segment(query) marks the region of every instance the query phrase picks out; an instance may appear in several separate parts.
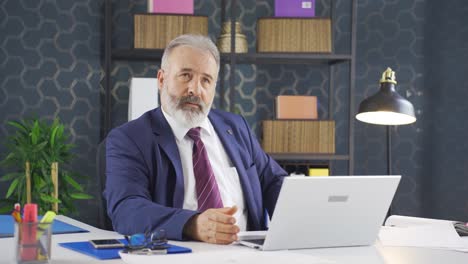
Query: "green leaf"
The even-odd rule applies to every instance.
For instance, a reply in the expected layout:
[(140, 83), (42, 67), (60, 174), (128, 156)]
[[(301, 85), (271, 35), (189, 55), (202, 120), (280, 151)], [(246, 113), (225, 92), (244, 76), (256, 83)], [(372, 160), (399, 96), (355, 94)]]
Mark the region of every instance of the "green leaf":
[(56, 133), (56, 138), (61, 139), (63, 138), (64, 128), (64, 127), (61, 123), (58, 127), (57, 134)]
[(35, 151), (39, 151), (43, 149), (47, 144), (48, 142), (46, 141), (44, 141), (40, 143), (35, 146)]
[(61, 203), (61, 201), (60, 200), (53, 197), (49, 195), (43, 193), (41, 194), (40, 195), (40, 199), (46, 202), (53, 203)]
[(21, 131), (22, 131), (26, 133), (28, 133), (28, 131), (27, 127), (23, 124), (15, 121), (9, 121), (8, 123), (9, 125), (17, 128)]
[(6, 174), (0, 178), (0, 181), (8, 181), (12, 180), (16, 178), (20, 178), (24, 176), (24, 174), (22, 173), (13, 172), (15, 173), (10, 173)]
[(47, 153), (43, 151), (41, 153), (42, 157), (46, 163), (47, 164), (51, 164), (52, 162), (52, 157)]
[(85, 193), (71, 193), (70, 196), (71, 197), (74, 199), (91, 199), (94, 197)]
[(48, 192), (48, 190), (52, 188), (52, 187), (47, 184), (47, 178), (43, 178), (37, 175), (37, 174), (33, 174), (36, 176), (35, 179), (34, 184), (35, 182), (35, 189), (38, 190), (46, 192)]
[(15, 199), (15, 202), (22, 202), (22, 203), (26, 202), (26, 187), (25, 175), (24, 175), (22, 179), (19, 182), (17, 187), (16, 192), (13, 199)]
[(31, 138), (33, 146), (34, 145), (36, 145), (39, 137), (40, 132), (39, 123), (37, 119), (34, 123), (31, 133)]
[(16, 156), (14, 152), (10, 152), (5, 158), (3, 161), (5, 162), (15, 160), (16, 158)]
[[(58, 129), (59, 129), (59, 126), (55, 126), (53, 129), (52, 134), (51, 132), (50, 143), (52, 148), (54, 147), (56, 142), (55, 141)], [(55, 125), (55, 122), (54, 123)]]
[(11, 183), (9, 188), (5, 197), (8, 198), (12, 195), (15, 189), (16, 189), (19, 182), (19, 178), (16, 179)]
[(69, 184), (75, 189), (78, 191), (83, 192), (83, 187), (78, 183), (71, 177), (67, 174), (64, 174), (63, 177), (65, 181)]

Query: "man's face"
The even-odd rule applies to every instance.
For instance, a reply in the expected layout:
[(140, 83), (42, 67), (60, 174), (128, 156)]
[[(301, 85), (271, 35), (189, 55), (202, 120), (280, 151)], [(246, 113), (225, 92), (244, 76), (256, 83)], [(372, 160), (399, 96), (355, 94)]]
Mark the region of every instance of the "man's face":
[(215, 60), (211, 54), (196, 48), (185, 46), (180, 46), (173, 49), (168, 59), (168, 64), (167, 69), (158, 71), (159, 88), (161, 96), (161, 105), (168, 114), (180, 121), (186, 123), (192, 127), (198, 126), (206, 117), (210, 110), (215, 94), (215, 88), (218, 75), (218, 68)]

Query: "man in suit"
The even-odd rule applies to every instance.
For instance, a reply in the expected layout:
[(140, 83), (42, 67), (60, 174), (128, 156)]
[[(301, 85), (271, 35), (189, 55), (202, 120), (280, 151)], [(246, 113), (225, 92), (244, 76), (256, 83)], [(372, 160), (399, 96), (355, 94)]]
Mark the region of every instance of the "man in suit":
[(108, 214), (116, 231), (125, 234), (149, 232), (164, 229), (169, 239), (191, 239), (213, 243), (228, 244), (237, 240), (237, 233), (242, 230), (262, 230), (266, 228), (266, 213), (271, 216), (286, 172), (262, 150), (243, 117), (211, 108), (215, 94), (220, 62), (219, 52), (211, 40), (203, 36), (183, 35), (171, 41), (165, 49), (158, 76), (161, 106), (144, 114), (139, 118), (112, 130), (107, 137), (106, 153), (106, 188), (104, 194), (107, 201)]

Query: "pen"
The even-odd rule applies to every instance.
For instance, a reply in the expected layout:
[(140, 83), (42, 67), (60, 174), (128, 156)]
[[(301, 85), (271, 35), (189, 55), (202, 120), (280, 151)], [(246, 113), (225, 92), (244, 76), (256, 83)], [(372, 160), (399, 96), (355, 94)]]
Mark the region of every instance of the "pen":
[(22, 221), (20, 214), (19, 214), (15, 211), (14, 210), (11, 214), (14, 219), (16, 223), (20, 224)]
[(24, 209), (24, 222), (29, 223), (33, 223), (37, 222), (37, 204), (29, 203), (31, 204), (25, 204)]
[(14, 205), (14, 209), (11, 214), (14, 219), (16, 223), (20, 223), (22, 222), (20, 210), (20, 205), (21, 204), (17, 203)]
[(42, 235), (43, 233), (49, 226), (53, 221), (56, 216), (55, 212), (51, 211), (47, 211), (45, 215), (42, 218), (39, 224), (38, 225), (37, 239), (39, 239)]

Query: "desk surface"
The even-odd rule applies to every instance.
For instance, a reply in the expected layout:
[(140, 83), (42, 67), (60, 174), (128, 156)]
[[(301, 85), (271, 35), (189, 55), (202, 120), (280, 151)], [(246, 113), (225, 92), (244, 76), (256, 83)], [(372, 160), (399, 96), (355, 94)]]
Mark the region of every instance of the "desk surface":
[[(389, 264), (398, 264), (409, 263), (413, 264), (424, 263), (448, 263), (452, 264), (463, 263), (468, 263), (468, 253), (454, 251), (404, 247), (384, 247), (377, 242), (375, 246), (361, 247), (331, 248), (284, 251), (277, 251), (274, 256), (269, 264), (278, 263), (284, 263), (285, 256), (289, 259), (288, 264), (299, 263), (341, 263), (378, 264), (382, 263)], [(271, 257), (271, 253), (259, 251), (238, 245), (215, 245), (198, 242), (185, 242), (173, 241), (174, 244), (192, 248), (193, 252), (185, 256), (191, 258), (191, 263), (253, 263), (257, 264), (261, 261)], [(106, 264), (123, 263), (122, 259), (101, 261), (85, 255), (60, 247), (57, 243), (66, 242), (81, 241), (100, 238), (123, 238), (118, 233), (98, 229), (64, 216), (58, 216), (57, 219), (91, 231), (87, 233), (53, 235), (52, 242), (52, 263), (79, 264), (105, 263)], [(0, 263), (13, 263), (15, 251), (13, 238), (0, 238)], [(174, 255), (167, 255), (165, 259), (170, 259), (172, 264), (188, 260)], [(242, 256), (236, 259), (231, 256)], [(309, 258), (306, 262), (304, 256)]]

